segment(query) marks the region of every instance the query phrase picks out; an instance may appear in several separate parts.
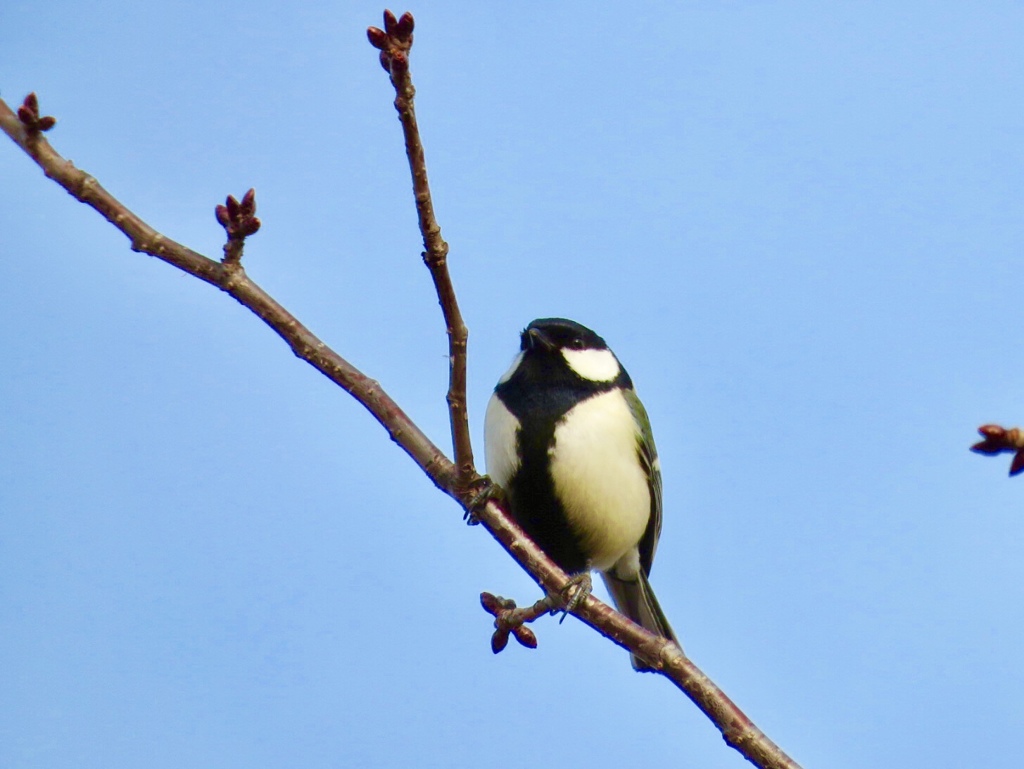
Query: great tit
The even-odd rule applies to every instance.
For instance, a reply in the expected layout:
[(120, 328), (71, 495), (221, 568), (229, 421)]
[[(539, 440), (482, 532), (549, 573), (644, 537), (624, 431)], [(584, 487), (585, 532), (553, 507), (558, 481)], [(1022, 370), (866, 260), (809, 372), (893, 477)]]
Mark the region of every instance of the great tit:
[[(566, 318), (535, 319), (521, 334), (520, 351), (507, 372), (499, 379), (487, 408), (485, 420), (486, 463), (489, 476), (504, 489), (511, 513), (530, 538), (571, 576), (599, 570), (618, 610), (651, 632), (678, 642), (648, 582), (662, 524), (662, 487), (659, 464), (648, 417), (629, 376), (602, 338), (589, 328)], [(632, 666), (639, 671), (652, 669), (644, 661), (632, 655)]]

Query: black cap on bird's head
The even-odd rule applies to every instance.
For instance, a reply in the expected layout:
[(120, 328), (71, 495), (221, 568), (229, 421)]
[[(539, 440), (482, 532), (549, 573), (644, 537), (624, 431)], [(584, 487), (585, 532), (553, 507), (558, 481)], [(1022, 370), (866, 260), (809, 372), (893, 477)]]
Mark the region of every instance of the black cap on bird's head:
[(574, 321), (561, 318), (545, 318), (532, 321), (521, 334), (521, 351), (540, 350), (555, 352), (563, 349), (576, 350), (608, 350), (605, 341), (592, 330)]
[(521, 352), (516, 364), (507, 376), (511, 377), (518, 371), (521, 381), (543, 382), (545, 386), (558, 387), (568, 383), (575, 387), (583, 382), (604, 387), (612, 383), (628, 387), (632, 385), (628, 376), (602, 338), (590, 329), (574, 321), (561, 318), (544, 318), (532, 321), (521, 334)]

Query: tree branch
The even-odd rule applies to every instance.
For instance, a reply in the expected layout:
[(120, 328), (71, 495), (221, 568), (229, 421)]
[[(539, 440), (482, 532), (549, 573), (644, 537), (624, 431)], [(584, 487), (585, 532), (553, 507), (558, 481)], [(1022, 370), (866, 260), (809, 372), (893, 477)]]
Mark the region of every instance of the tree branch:
[[(405, 134), (427, 264), (435, 284), (448, 328), (451, 358), (449, 405), (458, 468), (442, 453), (373, 379), (368, 377), (327, 346), (247, 276), (241, 264), (242, 241), (259, 228), (252, 191), (239, 203), (229, 198), (226, 206), (218, 207), (217, 217), (228, 233), (224, 259), (219, 263), (163, 236), (118, 201), (92, 177), (58, 154), (41, 134), (55, 123), (52, 117), (39, 117), (35, 95), (29, 96), (16, 115), (0, 98), (0, 128), (40, 166), (44, 173), (80, 201), (95, 209), (129, 238), (133, 250), (149, 254), (225, 291), (263, 320), (303, 359), (359, 401), (442, 491), (456, 499), (468, 512), (474, 495), (469, 487), (478, 478), (473, 463), (465, 405), (466, 333), (446, 265), (447, 248), (433, 214), (422, 148), (412, 106), (413, 89), (408, 74), (407, 52), (412, 40), (412, 16), (406, 13), (400, 21), (391, 14), (385, 16), (384, 46), (378, 45), (372, 27), (369, 40), (381, 50), (396, 89), (396, 104)], [(756, 765), (768, 769), (799, 769), (798, 765), (750, 721), (723, 692), (686, 657), (678, 645), (647, 631), (590, 595), (572, 613), (617, 644), (643, 657), (679, 688), (717, 725), (727, 743)], [(470, 511), (550, 597), (560, 596), (570, 580), (516, 525), (501, 502), (493, 498)]]
[(414, 19), (408, 11), (398, 18), (387, 9), (384, 13), (384, 30), (374, 27), (368, 28), (367, 35), (372, 45), (380, 51), (380, 62), (388, 73), (396, 93), (394, 105), (403, 129), (406, 151), (411, 172), (419, 226), (425, 250), (422, 257), (430, 272), (443, 313), (449, 342), (450, 377), (447, 397), (459, 491), (468, 492), (477, 479), (470, 436), (467, 408), (467, 354), (468, 330), (463, 320), (447, 265), (449, 246), (443, 238), (435, 216), (428, 180), (425, 157), (414, 106), (415, 90), (409, 72), (409, 55), (413, 41)]

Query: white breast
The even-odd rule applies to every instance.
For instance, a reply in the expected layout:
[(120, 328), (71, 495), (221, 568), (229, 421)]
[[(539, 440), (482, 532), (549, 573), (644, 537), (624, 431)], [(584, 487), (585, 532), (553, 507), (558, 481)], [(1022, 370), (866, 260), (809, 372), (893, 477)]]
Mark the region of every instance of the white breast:
[(593, 569), (606, 570), (638, 544), (647, 526), (651, 503), (648, 482), (638, 457), (638, 429), (621, 391), (616, 389), (583, 401), (568, 412), (555, 430), (551, 469), (556, 492), (566, 511), (570, 524), (583, 539)]
[(519, 464), (517, 449), (517, 435), (520, 425), (519, 421), (500, 400), (496, 394), (492, 394), (486, 410), (484, 431), (485, 435), (485, 456), (487, 471), (492, 480), (499, 485), (506, 485), (517, 469)]

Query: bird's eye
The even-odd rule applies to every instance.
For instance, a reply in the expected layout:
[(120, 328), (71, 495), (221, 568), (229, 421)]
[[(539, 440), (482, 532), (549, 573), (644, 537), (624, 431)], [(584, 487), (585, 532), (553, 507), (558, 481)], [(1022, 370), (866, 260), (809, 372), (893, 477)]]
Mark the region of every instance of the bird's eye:
[(571, 342), (571, 347), (574, 349), (582, 349), (584, 346), (583, 340), (580, 338), (574, 338)]

